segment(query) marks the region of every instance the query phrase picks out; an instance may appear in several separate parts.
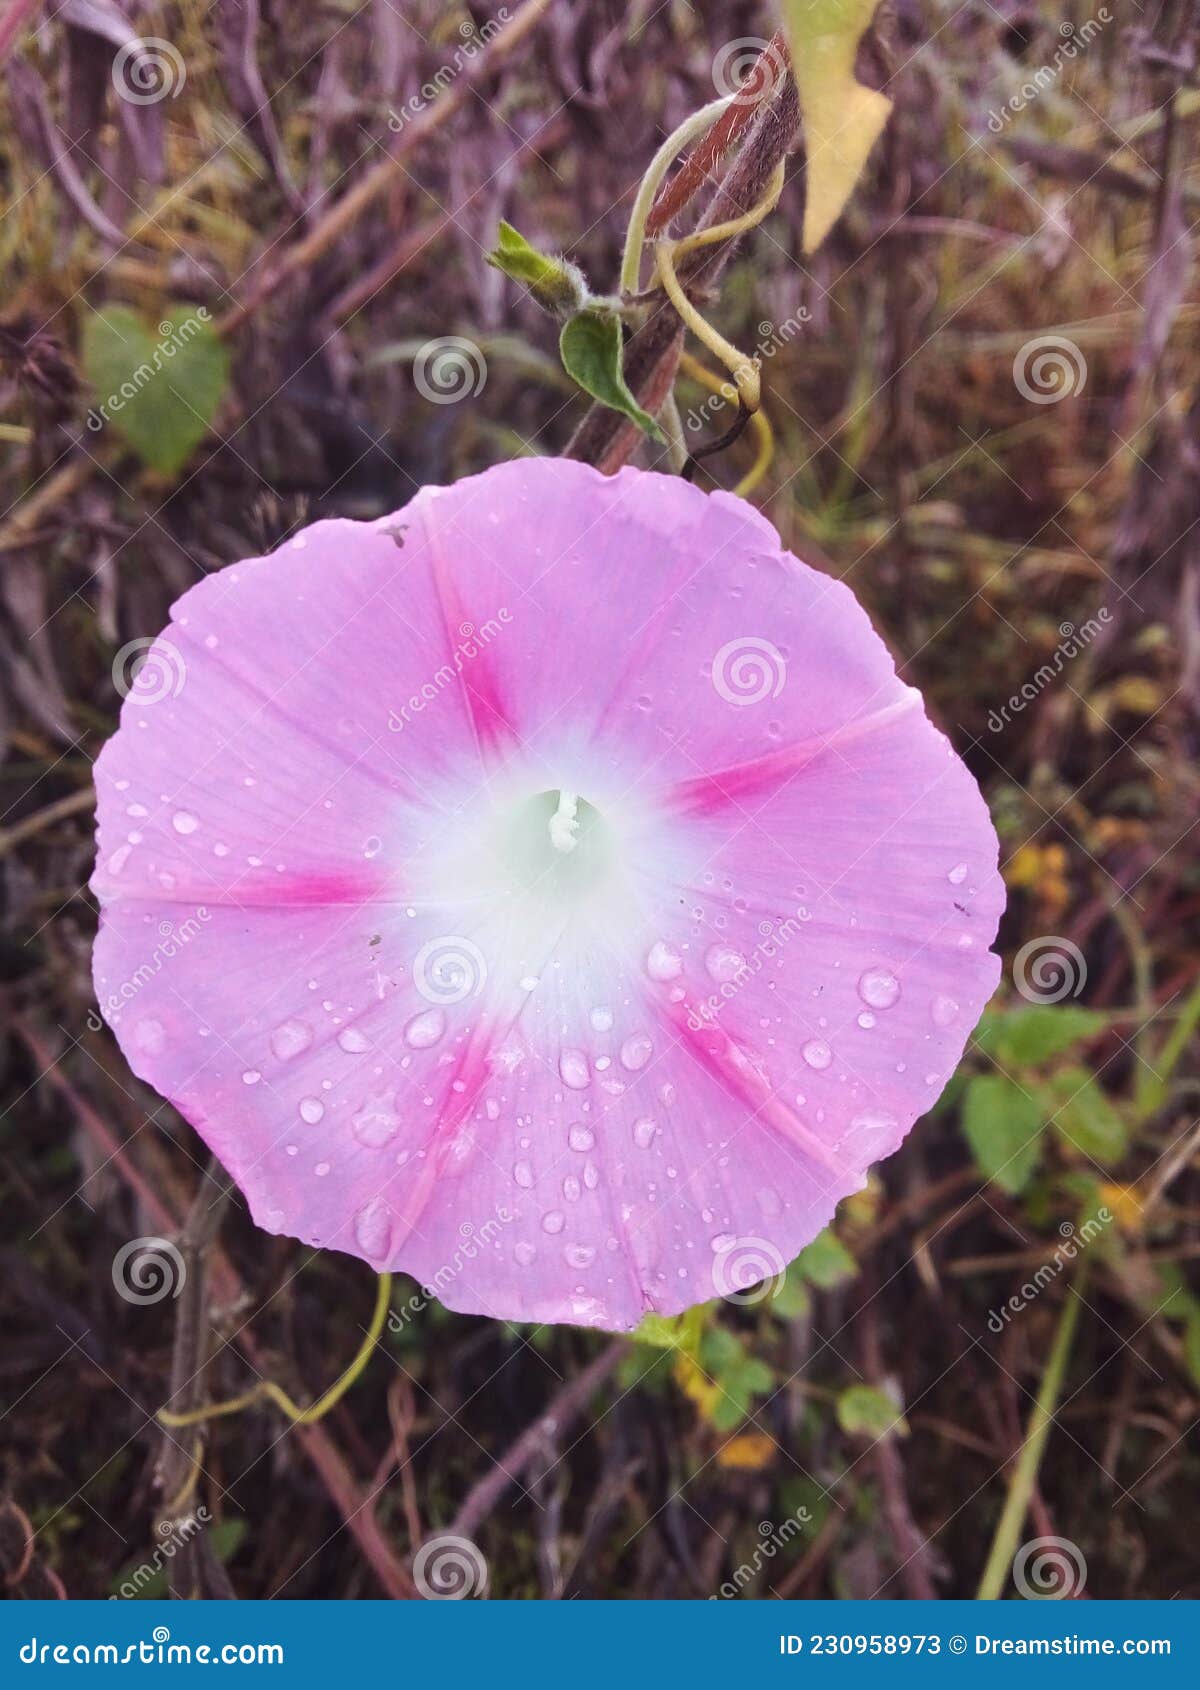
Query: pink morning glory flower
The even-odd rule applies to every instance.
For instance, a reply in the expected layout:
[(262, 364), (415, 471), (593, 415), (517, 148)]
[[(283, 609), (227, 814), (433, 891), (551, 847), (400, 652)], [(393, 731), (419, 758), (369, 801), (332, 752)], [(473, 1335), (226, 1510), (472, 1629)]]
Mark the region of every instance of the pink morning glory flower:
[(400, 514), (375, 522), (319, 521), (271, 554), (221, 570), (186, 592), (148, 656), (98, 764), (97, 997), (135, 1071), (175, 1104), (233, 1174), (259, 1226), (409, 1273), (458, 1311), (623, 1329), (720, 1294), (735, 1297), (794, 1257), (937, 1098), (999, 973), (991, 944), (1003, 901), (994, 831), (975, 783), (895, 666), (849, 589), (786, 554), (769, 522), (738, 498), (629, 468), (610, 478), (571, 461), (512, 462), (444, 489), (424, 488)]

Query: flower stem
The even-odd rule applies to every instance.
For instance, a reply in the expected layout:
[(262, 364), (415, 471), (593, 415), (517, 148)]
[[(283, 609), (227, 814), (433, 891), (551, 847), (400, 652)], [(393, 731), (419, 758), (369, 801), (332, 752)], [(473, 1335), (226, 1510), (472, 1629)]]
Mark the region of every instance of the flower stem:
[(185, 1413), (174, 1413), (166, 1409), (160, 1409), (156, 1417), (163, 1426), (177, 1428), (240, 1412), (265, 1398), (273, 1402), (296, 1425), (311, 1425), (323, 1418), (345, 1394), (361, 1375), (370, 1359), (384, 1326), (391, 1295), (392, 1275), (386, 1272), (379, 1275), (376, 1302), (369, 1328), (355, 1357), (343, 1373), (316, 1402), (305, 1408), (299, 1407), (281, 1387), (269, 1380), (261, 1381), (248, 1391), (219, 1403), (207, 1405)]
[(1080, 1293), (1086, 1278), (1085, 1262), (1077, 1275), (1078, 1289), (1069, 1285), (1067, 1299), (1063, 1308), (1040, 1389), (1031, 1414), (1026, 1436), (1010, 1481), (1006, 1500), (977, 1593), (977, 1600), (995, 1600), (999, 1598), (1016, 1549), (1035, 1483), (1041, 1458), (1062, 1386), (1081, 1303)]
[(709, 103), (686, 119), (662, 144), (654, 156), (640, 184), (631, 213), (626, 235), (620, 278), (620, 292), (632, 295), (638, 293), (647, 219), (659, 187), (670, 166), (687, 145), (714, 122), (733, 102), (734, 96), (730, 95)]

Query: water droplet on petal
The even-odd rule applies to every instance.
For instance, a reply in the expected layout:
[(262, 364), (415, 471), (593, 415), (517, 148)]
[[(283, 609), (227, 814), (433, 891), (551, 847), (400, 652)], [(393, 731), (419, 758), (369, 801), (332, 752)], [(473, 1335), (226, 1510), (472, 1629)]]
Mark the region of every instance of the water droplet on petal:
[(197, 817), (189, 811), (179, 810), (172, 816), (172, 825), (175, 831), (182, 835), (188, 835), (194, 832), (199, 825)]
[(635, 1034), (625, 1040), (621, 1047), (620, 1058), (622, 1065), (627, 1069), (633, 1071), (640, 1070), (650, 1059), (653, 1049), (652, 1040), (646, 1034)]
[(369, 1148), (379, 1148), (386, 1144), (395, 1136), (399, 1124), (394, 1105), (394, 1092), (388, 1091), (369, 1096), (363, 1103), (357, 1113), (351, 1117), (351, 1131), (358, 1142)]
[(582, 1051), (575, 1049), (563, 1051), (560, 1058), (559, 1072), (564, 1084), (574, 1090), (585, 1090), (590, 1082), (590, 1073), (586, 1056)]
[(661, 982), (668, 982), (676, 978), (682, 973), (683, 965), (681, 958), (664, 941), (658, 940), (652, 947), (646, 959), (646, 970), (652, 979)]
[(821, 1070), (828, 1068), (832, 1060), (832, 1053), (830, 1047), (823, 1039), (813, 1039), (806, 1042), (802, 1048), (801, 1054), (806, 1063), (814, 1069)]
[(261, 1072), (254, 1069), (248, 1069), (241, 1074), (242, 1082), (248, 1086), (257, 1084), (261, 1079)]
[(966, 863), (959, 863), (949, 871), (947, 878), (952, 884), (957, 885), (961, 884), (966, 878), (968, 871), (968, 867)]
[(534, 1246), (524, 1241), (520, 1241), (515, 1244), (513, 1254), (518, 1264), (522, 1266), (529, 1266), (536, 1257), (536, 1250)]
[(309, 1124), (315, 1125), (322, 1119), (325, 1113), (324, 1104), (316, 1097), (308, 1096), (301, 1100), (299, 1106), (299, 1112), (302, 1119)]
[(514, 1165), (513, 1176), (515, 1183), (522, 1188), (529, 1189), (534, 1185), (534, 1177), (530, 1164), (526, 1161), (520, 1161)]
[(565, 1223), (565, 1218), (562, 1212), (557, 1210), (551, 1210), (544, 1215), (541, 1222), (542, 1230), (551, 1235), (561, 1232)]
[(564, 1257), (568, 1264), (575, 1268), (583, 1268), (589, 1265), (594, 1259), (596, 1253), (594, 1247), (580, 1244), (573, 1244), (566, 1247), (564, 1251)]
[(446, 1027), (446, 1015), (440, 1008), (432, 1008), (418, 1014), (409, 1021), (404, 1031), (405, 1042), (411, 1049), (427, 1049), (436, 1044), (444, 1034)]
[(581, 1122), (571, 1126), (568, 1133), (568, 1144), (573, 1151), (586, 1152), (592, 1149), (595, 1143), (595, 1136), (593, 1131)]
[(858, 992), (863, 1001), (872, 1009), (884, 1010), (894, 1006), (901, 994), (900, 982), (893, 971), (881, 967), (867, 969), (861, 976), (858, 983)]
[(377, 1261), (386, 1258), (389, 1250), (391, 1237), (391, 1213), (385, 1200), (381, 1197), (374, 1197), (355, 1215), (354, 1230), (357, 1243), (369, 1259)]
[(935, 1025), (944, 1028), (951, 1026), (957, 1020), (959, 1013), (959, 1005), (955, 1000), (944, 994), (939, 994), (934, 997), (931, 1006), (931, 1016)]
[(742, 953), (730, 946), (722, 944), (713, 944), (707, 951), (704, 959), (706, 970), (713, 979), (722, 983), (729, 983), (734, 981), (746, 966), (746, 960)]
[(281, 1060), (289, 1060), (307, 1049), (312, 1041), (312, 1032), (306, 1024), (298, 1020), (291, 1020), (283, 1023), (272, 1033), (270, 1041), (273, 1052)]
[(650, 1117), (642, 1117), (634, 1122), (632, 1131), (634, 1141), (638, 1148), (645, 1149), (649, 1148), (653, 1142), (658, 1130), (656, 1122)]
[(348, 1027), (339, 1032), (337, 1036), (337, 1042), (340, 1048), (347, 1053), (358, 1054), (366, 1052), (369, 1047), (369, 1042), (363, 1033), (356, 1028)]

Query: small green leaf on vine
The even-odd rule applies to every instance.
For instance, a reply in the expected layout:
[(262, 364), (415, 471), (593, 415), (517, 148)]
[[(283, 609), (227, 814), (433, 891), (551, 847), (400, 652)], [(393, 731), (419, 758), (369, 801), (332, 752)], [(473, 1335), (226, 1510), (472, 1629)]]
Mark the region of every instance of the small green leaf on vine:
[(560, 336), (560, 352), (565, 369), (584, 391), (603, 404), (627, 416), (656, 441), (663, 442), (665, 438), (657, 423), (638, 403), (626, 383), (623, 372), (623, 343), (620, 319), (613, 311), (589, 308), (577, 312), (565, 323)]
[(552, 257), (536, 248), (510, 224), (501, 220), (496, 247), (487, 256), (487, 262), (527, 288), (539, 304), (556, 316), (567, 317), (583, 307), (589, 296), (586, 279), (578, 267), (560, 257)]

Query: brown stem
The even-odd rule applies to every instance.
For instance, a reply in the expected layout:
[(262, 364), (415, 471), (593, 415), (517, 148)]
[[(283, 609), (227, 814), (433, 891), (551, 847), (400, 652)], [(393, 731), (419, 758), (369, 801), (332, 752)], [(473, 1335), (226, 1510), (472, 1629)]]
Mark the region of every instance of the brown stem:
[[(799, 106), (794, 82), (789, 73), (770, 102), (763, 107), (732, 169), (713, 197), (698, 227), (705, 228), (743, 216), (761, 201), (776, 167), (791, 149), (799, 126)], [(648, 318), (629, 339), (625, 349), (625, 378), (645, 410), (655, 413), (673, 382), (684, 333), (680, 320), (665, 297), (657, 302)], [(592, 405), (568, 443), (563, 455), (593, 464), (604, 473), (612, 474), (626, 462), (642, 437), (639, 427), (608, 407)], [(715, 288), (737, 244), (733, 239), (694, 249), (679, 264), (680, 279), (691, 291)]]

